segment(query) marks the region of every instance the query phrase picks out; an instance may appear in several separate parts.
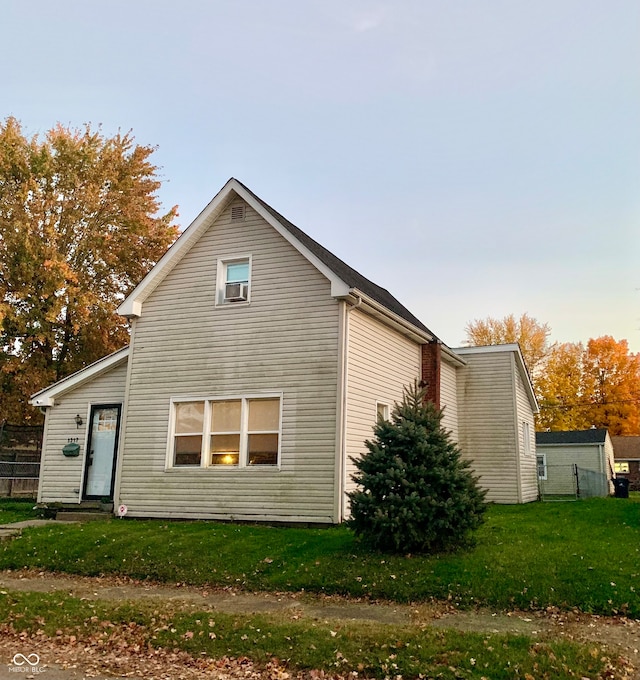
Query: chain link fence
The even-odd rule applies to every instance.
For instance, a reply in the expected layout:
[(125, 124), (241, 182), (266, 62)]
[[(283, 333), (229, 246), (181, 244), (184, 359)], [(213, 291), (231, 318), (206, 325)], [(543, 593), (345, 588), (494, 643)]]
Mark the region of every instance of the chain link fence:
[(564, 465), (545, 465), (539, 467), (539, 492), (541, 501), (567, 501), (595, 497), (603, 497), (609, 494), (609, 481), (606, 474), (580, 467), (576, 464), (566, 464)]

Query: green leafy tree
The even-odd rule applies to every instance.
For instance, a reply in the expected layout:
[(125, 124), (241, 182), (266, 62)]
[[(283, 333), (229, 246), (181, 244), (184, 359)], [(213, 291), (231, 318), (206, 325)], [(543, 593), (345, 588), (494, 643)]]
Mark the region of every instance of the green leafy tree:
[(462, 460), (460, 451), (441, 424), (443, 414), (433, 403), (425, 401), (425, 392), (415, 384), (405, 389), (402, 402), (395, 405), (389, 420), (380, 419), (374, 429), (374, 439), (365, 443), (368, 451), (360, 458), (352, 459), (357, 469), (353, 477), (359, 488), (349, 494), (352, 509), (349, 524), (365, 543), (378, 550), (399, 553), (416, 553), (446, 550), (462, 544), (483, 520), (485, 492), (480, 489), (469, 468), (469, 462)]
[(107, 137), (87, 126), (81, 130), (69, 129), (59, 125), (48, 132), (43, 139), (26, 137), (15, 117), (0, 123), (0, 387), (0, 417), (15, 422), (27, 422), (39, 414), (27, 404), (30, 394), (128, 343), (127, 323), (114, 310), (177, 237), (176, 208), (162, 215), (156, 193), (160, 185), (150, 158), (154, 147), (136, 145), (130, 133)]

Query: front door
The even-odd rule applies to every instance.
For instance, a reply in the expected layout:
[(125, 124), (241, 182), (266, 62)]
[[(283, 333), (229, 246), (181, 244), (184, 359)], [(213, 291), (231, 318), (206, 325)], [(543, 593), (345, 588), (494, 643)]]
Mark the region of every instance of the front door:
[(121, 407), (119, 404), (93, 405), (91, 411), (89, 437), (87, 445), (83, 494), (83, 498), (92, 500), (105, 498), (113, 499), (114, 480), (119, 432)]

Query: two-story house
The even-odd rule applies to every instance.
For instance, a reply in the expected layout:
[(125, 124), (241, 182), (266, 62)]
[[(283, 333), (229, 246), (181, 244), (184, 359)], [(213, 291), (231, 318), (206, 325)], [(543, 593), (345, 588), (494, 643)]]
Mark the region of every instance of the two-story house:
[[(418, 378), (427, 386), (429, 397), (444, 409), (444, 423), (469, 459), (492, 501), (516, 504), (537, 499), (537, 482), (533, 415), (538, 407), (518, 345), (451, 349), (387, 291), (371, 282), (297, 228), (237, 180), (229, 181), (117, 310), (131, 321), (131, 345), (33, 395), (30, 403), (47, 411), (38, 501), (75, 504), (107, 497), (136, 517), (213, 518), (278, 522), (338, 523), (348, 515), (347, 491), (353, 486), (351, 458), (362, 454), (378, 415), (386, 416), (402, 395), (402, 388)], [(75, 437), (80, 447), (66, 446)]]

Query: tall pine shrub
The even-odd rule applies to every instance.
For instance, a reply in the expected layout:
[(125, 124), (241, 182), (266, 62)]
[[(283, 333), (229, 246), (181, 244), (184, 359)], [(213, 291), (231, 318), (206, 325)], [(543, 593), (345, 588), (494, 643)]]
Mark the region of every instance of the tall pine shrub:
[(444, 551), (463, 544), (482, 522), (485, 509), (485, 491), (481, 490), (466, 461), (462, 460), (460, 451), (441, 424), (443, 414), (433, 403), (425, 401), (425, 392), (416, 384), (404, 389), (403, 401), (395, 405), (389, 420), (379, 419), (374, 429), (374, 440), (364, 442), (368, 450), (361, 458), (351, 458), (358, 471), (352, 476), (358, 488), (349, 494), (352, 509), (349, 524), (365, 543), (377, 550), (399, 553), (418, 553)]

